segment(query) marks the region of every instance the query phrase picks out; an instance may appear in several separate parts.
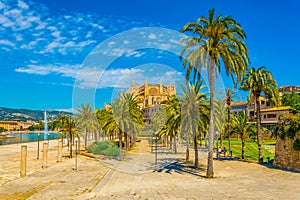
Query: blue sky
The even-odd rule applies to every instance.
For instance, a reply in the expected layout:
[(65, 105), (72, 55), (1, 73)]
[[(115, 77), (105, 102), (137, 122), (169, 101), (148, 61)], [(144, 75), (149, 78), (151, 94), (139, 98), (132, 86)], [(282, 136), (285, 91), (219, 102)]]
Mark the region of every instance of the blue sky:
[[(259, 1), (255, 0), (236, 1), (218, 0), (213, 1), (187, 0), (183, 1), (175, 0), (171, 1), (163, 0), (142, 1), (132, 0), (127, 1), (65, 0), (21, 0), (1, 0), (0, 5), (0, 65), (1, 69), (0, 90), (2, 94), (0, 100), (0, 106), (16, 108), (45, 109), (67, 109), (75, 107), (90, 94), (93, 104), (97, 107), (102, 107), (104, 102), (109, 102), (116, 94), (130, 85), (133, 78), (138, 85), (146, 80), (150, 82), (177, 83), (185, 76), (180, 61), (174, 52), (178, 41), (177, 35), (171, 35), (156, 32), (152, 29), (128, 36), (129, 32), (124, 31), (146, 27), (158, 27), (177, 31), (189, 21), (194, 21), (200, 16), (206, 16), (209, 9), (216, 8), (217, 13), (224, 15), (230, 15), (241, 24), (247, 35), (247, 44), (251, 61), (250, 67), (266, 66), (273, 74), (279, 86), (288, 85), (299, 85), (298, 70), (298, 47), (300, 43), (298, 35), (300, 31), (298, 11), (300, 4), (297, 0), (280, 1), (276, 0)], [(93, 66), (89, 62), (93, 55), (113, 57), (113, 62), (104, 68), (103, 62), (93, 60)], [(136, 49), (129, 45), (138, 40), (145, 49)], [(230, 79), (226, 77), (222, 70), (221, 74), (226, 87), (231, 85)], [(74, 85), (89, 92), (79, 92), (74, 89)], [(146, 49), (154, 46), (156, 49)]]

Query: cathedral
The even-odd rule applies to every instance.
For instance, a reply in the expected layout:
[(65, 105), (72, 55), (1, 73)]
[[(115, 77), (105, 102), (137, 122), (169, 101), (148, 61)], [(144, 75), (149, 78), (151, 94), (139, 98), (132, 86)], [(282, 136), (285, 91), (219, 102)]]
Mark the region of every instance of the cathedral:
[(144, 110), (145, 108), (149, 108), (159, 104), (161, 104), (162, 101), (167, 100), (168, 96), (172, 95), (176, 95), (176, 86), (172, 84), (167, 84), (163, 86), (161, 82), (157, 84), (148, 84), (147, 80), (144, 84), (138, 86), (134, 84), (133, 80), (131, 86), (126, 92), (127, 93), (132, 93), (137, 96), (140, 101), (140, 108)]

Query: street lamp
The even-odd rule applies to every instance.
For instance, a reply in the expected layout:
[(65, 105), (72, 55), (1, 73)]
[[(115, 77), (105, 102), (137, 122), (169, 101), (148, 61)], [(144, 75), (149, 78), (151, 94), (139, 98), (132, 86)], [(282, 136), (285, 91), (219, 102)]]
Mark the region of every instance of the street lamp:
[(37, 160), (39, 160), (39, 143), (40, 133), (38, 131), (38, 143), (37, 156)]
[(77, 170), (78, 160), (78, 137), (76, 137), (75, 140), (75, 146), (76, 144), (75, 148), (76, 146), (75, 155), (76, 153), (75, 162), (75, 170)]
[(156, 150), (155, 155), (155, 165), (157, 165), (157, 161), (158, 147), (158, 134), (156, 131), (155, 136), (156, 136), (155, 141), (155, 146)]

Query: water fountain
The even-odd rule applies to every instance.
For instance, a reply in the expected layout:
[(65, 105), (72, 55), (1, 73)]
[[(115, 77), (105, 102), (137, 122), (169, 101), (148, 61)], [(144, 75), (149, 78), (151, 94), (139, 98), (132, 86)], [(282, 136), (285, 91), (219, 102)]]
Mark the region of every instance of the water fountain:
[(48, 127), (47, 114), (45, 109), (44, 114), (44, 140), (48, 140)]

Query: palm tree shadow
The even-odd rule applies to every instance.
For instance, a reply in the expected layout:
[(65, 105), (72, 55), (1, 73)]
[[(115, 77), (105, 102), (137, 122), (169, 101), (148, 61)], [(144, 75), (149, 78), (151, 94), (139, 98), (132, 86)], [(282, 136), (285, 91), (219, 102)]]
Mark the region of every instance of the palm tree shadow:
[(166, 173), (171, 174), (174, 172), (180, 174), (188, 174), (199, 177), (205, 177), (204, 175), (200, 175), (205, 172), (205, 166), (201, 166), (197, 169), (196, 170), (192, 164), (193, 163), (187, 163), (183, 160), (181, 159), (177, 159), (177, 161), (170, 164), (162, 167), (158, 167), (157, 169), (153, 170), (153, 172), (157, 172), (161, 173), (165, 172)]

